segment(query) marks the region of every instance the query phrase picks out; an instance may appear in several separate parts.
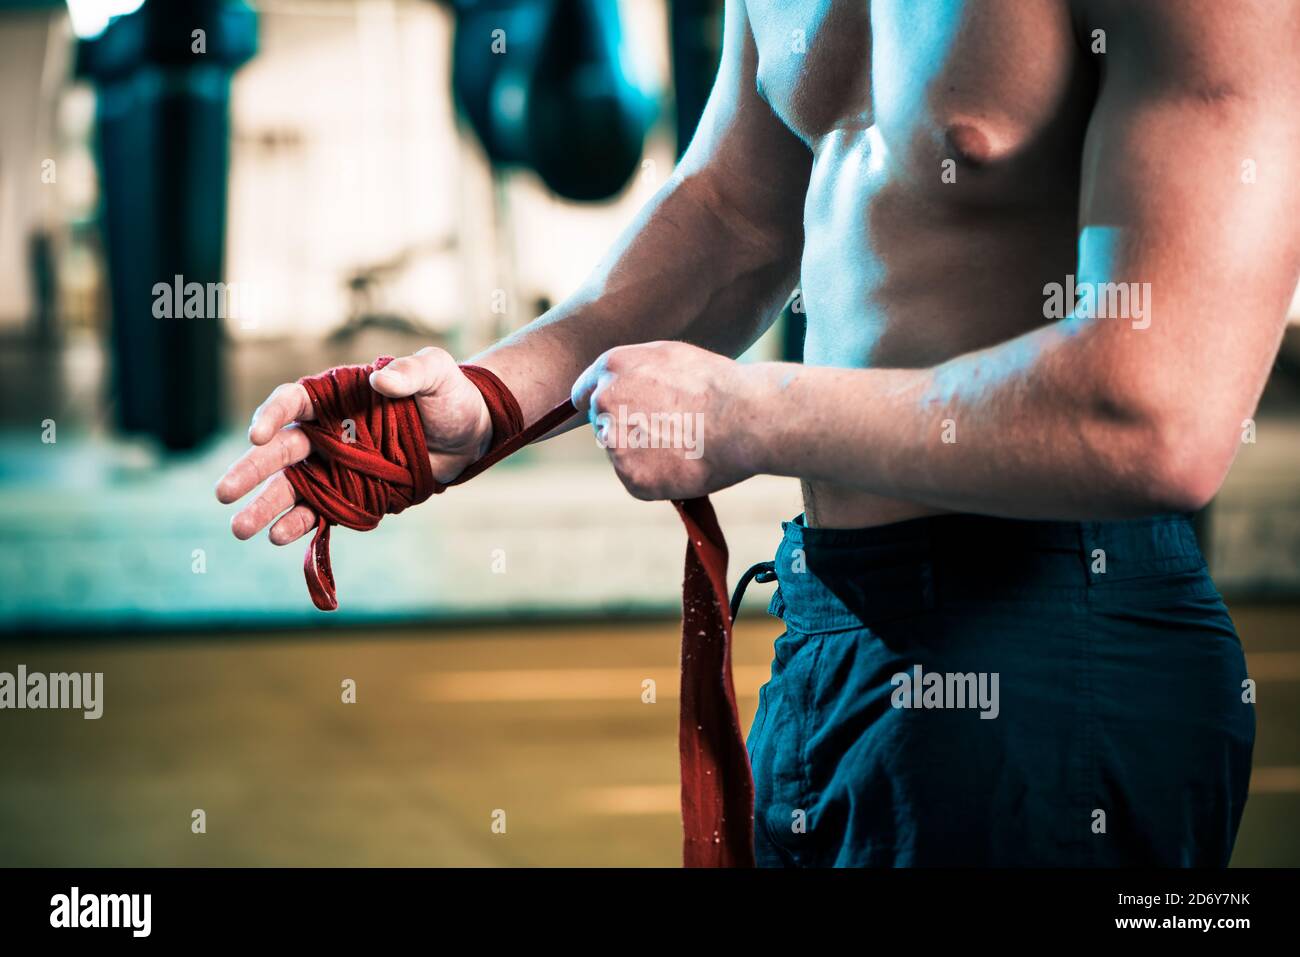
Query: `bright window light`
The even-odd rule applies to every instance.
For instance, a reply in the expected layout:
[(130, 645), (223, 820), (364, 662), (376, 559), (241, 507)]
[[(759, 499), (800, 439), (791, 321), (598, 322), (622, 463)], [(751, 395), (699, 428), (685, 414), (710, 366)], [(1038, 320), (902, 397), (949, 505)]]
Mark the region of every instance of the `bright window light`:
[(101, 35), (113, 18), (133, 13), (141, 7), (146, 0), (67, 0), (69, 13), (74, 33), (81, 39), (92, 39)]

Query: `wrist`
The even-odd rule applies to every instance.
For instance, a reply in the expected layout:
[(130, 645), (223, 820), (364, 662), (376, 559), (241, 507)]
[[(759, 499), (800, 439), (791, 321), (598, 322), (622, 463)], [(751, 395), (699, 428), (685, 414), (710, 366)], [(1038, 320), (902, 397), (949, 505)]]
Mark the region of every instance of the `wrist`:
[(782, 381), (788, 377), (788, 371), (783, 371), (784, 363), (761, 362), (738, 366), (741, 387), (737, 390), (738, 402), (734, 403), (735, 420), (731, 425), (742, 466), (750, 474), (778, 474), (777, 450), (779, 429)]
[(478, 420), (475, 431), (477, 438), (475, 459), (481, 459), (491, 450), (494, 437), (494, 428), (487, 400), (479, 391)]
[[(473, 424), (469, 433), (468, 447), (473, 453), (475, 462), (490, 453), (496, 444), (509, 438), (510, 425), (514, 418), (504, 409), (505, 405), (514, 402), (513, 395), (496, 374), (489, 369), (470, 363), (460, 363), (459, 368), (468, 392), (472, 394)], [(494, 416), (492, 400), (488, 392), (507, 396), (508, 400), (499, 400), (501, 407)]]

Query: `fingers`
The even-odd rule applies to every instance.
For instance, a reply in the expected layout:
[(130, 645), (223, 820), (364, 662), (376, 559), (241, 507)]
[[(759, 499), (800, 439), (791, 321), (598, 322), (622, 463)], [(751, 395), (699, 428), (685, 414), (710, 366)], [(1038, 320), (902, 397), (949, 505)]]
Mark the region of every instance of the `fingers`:
[(397, 359), (370, 376), (370, 382), (375, 391), (390, 398), (401, 398), (413, 395), (434, 393), (456, 365), (454, 359), (444, 350), (433, 347), (426, 347), (415, 354)]
[[(277, 387), (253, 415), (248, 434), (252, 447), (230, 467), (216, 485), (216, 497), (224, 504), (234, 503), (264, 481), (263, 489), (231, 520), (233, 535), (244, 541), (271, 524), (270, 541), (281, 546), (301, 537), (317, 525), (317, 516), (305, 505), (296, 505), (296, 494), (282, 470), (306, 458), (311, 452), (309, 438), (292, 424), (315, 418), (309, 393), (301, 383), (287, 383)], [(393, 398), (434, 394), (457, 365), (446, 351), (431, 347), (395, 361), (371, 376), (371, 383), (378, 393)]]
[(312, 420), (314, 413), (309, 395), (302, 383), (286, 383), (276, 388), (268, 398), (253, 414), (248, 434), (249, 440), (255, 446), (265, 445), (282, 429), (295, 420)]
[(317, 524), (317, 516), (311, 509), (303, 505), (297, 505), (272, 525), (269, 535), (270, 541), (276, 545), (286, 545), (296, 540), (314, 529)]
[(224, 504), (230, 504), (241, 498), (260, 483), (282, 469), (307, 457), (310, 452), (310, 442), (301, 429), (290, 427), (279, 430), (267, 443), (252, 447), (232, 465), (218, 482), (216, 488), (216, 497)]
[(277, 474), (267, 482), (258, 495), (232, 519), (231, 529), (237, 539), (246, 540), (294, 505), (296, 496), (291, 484), (283, 474)]
[(596, 394), (601, 387), (607, 385), (611, 377), (606, 361), (608, 352), (593, 362), (575, 381), (571, 391), (571, 401), (575, 408), (590, 421), (594, 421), (594, 406)]

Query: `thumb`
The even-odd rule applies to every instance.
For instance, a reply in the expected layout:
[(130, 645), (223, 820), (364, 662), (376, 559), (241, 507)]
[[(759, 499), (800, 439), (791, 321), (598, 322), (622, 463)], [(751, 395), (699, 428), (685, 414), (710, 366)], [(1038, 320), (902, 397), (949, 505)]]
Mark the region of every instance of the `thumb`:
[(571, 391), (570, 399), (576, 410), (586, 418), (591, 419), (596, 392), (603, 386), (607, 386), (612, 377), (607, 367), (606, 354), (601, 356), (583, 371), (574, 382)]
[(427, 347), (414, 354), (397, 359), (370, 375), (370, 384), (376, 392), (390, 398), (399, 398), (435, 392), (445, 379), (449, 370), (456, 366), (450, 354), (444, 350), (433, 347)]

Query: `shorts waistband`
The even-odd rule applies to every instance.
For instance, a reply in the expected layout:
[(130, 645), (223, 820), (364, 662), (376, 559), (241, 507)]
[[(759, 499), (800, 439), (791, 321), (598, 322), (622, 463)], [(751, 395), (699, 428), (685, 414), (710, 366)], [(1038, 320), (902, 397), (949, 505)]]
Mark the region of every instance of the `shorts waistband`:
[(1098, 594), (1142, 590), (1142, 580), (1205, 568), (1189, 514), (1176, 513), (1126, 521), (1078, 522), (1014, 520), (964, 514), (945, 514), (861, 529), (809, 528), (800, 516), (782, 524), (784, 535), (774, 562), (778, 588), (769, 610), (800, 630), (849, 627), (935, 608), (941, 600), (971, 598), (1090, 600)]

